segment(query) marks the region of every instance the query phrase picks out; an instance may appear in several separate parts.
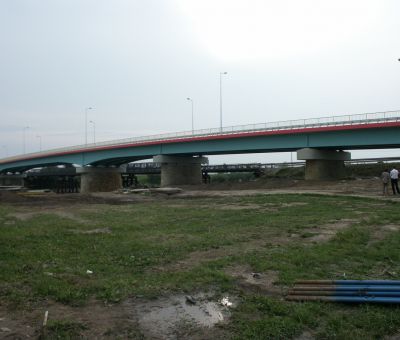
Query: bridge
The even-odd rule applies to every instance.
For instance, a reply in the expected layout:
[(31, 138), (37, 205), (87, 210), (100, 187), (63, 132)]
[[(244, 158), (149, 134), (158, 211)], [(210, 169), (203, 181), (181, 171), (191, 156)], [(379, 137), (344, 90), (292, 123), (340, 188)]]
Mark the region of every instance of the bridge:
[(120, 185), (120, 165), (153, 157), (155, 162), (161, 163), (162, 186), (201, 183), (201, 164), (207, 163), (206, 155), (279, 152), (297, 152), (297, 158), (306, 161), (306, 179), (316, 179), (340, 177), (344, 169), (344, 161), (350, 160), (350, 153), (343, 150), (390, 148), (400, 148), (400, 111), (384, 112), (336, 116), (226, 127), (216, 129), (206, 129), (132, 138), (61, 148), (0, 159), (0, 173), (25, 171), (36, 167), (78, 164), (82, 179), (81, 187), (83, 192), (97, 191), (100, 187), (104, 190), (113, 190)]

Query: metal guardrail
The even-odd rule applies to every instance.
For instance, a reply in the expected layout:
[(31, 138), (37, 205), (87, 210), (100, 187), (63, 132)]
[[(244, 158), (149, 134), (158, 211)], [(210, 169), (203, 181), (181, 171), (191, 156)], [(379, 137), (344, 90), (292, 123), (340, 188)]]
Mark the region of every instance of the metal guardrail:
[(138, 144), (152, 142), (158, 142), (191, 138), (213, 136), (227, 136), (239, 133), (249, 133), (271, 131), (288, 130), (336, 126), (343, 126), (391, 122), (396, 122), (400, 121), (400, 111), (388, 111), (382, 112), (335, 116), (305, 119), (281, 121), (265, 123), (243, 125), (231, 126), (219, 128), (199, 129), (200, 130), (178, 132), (136, 137), (73, 146), (67, 147), (57, 148), (40, 152), (30, 153), (1, 159), (0, 163), (5, 163), (33, 157), (46, 156), (55, 153), (73, 151), (82, 151), (95, 149), (96, 147), (113, 146), (117, 146), (127, 144)]

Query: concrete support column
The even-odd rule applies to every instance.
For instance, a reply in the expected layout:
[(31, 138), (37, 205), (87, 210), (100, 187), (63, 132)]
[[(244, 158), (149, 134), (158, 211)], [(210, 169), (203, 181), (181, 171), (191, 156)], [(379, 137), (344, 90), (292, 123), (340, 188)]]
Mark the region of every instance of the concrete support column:
[(158, 155), (153, 158), (153, 162), (161, 163), (161, 186), (164, 187), (182, 185), (194, 185), (201, 184), (202, 182), (201, 164), (208, 164), (208, 159), (205, 157), (179, 156)]
[(80, 174), (81, 179), (80, 192), (85, 194), (95, 192), (108, 192), (120, 189), (122, 186), (121, 170), (118, 168), (112, 168), (90, 167), (82, 167), (77, 169), (77, 174)]
[(297, 151), (297, 159), (306, 161), (305, 176), (305, 180), (323, 180), (340, 179), (346, 177), (344, 161), (351, 159), (351, 154), (348, 152), (325, 149), (318, 149), (306, 148)]

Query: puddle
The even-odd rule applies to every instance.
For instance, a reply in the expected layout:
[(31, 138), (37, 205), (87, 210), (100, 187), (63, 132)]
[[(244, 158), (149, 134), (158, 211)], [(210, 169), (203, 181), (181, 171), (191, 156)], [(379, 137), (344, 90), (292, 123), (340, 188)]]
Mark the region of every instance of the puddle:
[[(224, 321), (228, 319), (230, 315), (229, 307), (222, 305), (222, 302), (213, 301), (205, 294), (197, 294), (199, 295), (188, 296), (178, 295), (166, 298), (162, 298), (140, 304), (135, 305), (135, 311), (139, 317), (138, 322), (141, 330), (147, 338), (156, 339), (176, 339), (179, 331), (185, 324), (189, 327), (206, 328), (211, 328), (216, 324)], [(223, 302), (229, 302), (229, 306), (233, 306), (229, 297), (224, 297)]]

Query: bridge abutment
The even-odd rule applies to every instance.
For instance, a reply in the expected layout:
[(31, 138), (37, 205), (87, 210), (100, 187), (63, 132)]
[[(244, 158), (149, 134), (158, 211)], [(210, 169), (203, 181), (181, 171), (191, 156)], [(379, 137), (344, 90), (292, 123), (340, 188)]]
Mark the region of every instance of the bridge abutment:
[(121, 170), (119, 168), (95, 167), (82, 167), (77, 169), (77, 174), (81, 174), (81, 179), (80, 192), (85, 194), (89, 193), (98, 192), (108, 192), (120, 189), (122, 186)]
[(158, 155), (153, 158), (153, 161), (161, 164), (161, 186), (164, 187), (182, 185), (196, 185), (202, 183), (202, 177), (201, 164), (209, 163), (206, 157), (178, 156)]
[(297, 159), (306, 161), (305, 174), (305, 180), (324, 180), (341, 179), (346, 177), (344, 161), (351, 159), (351, 154), (348, 152), (325, 149), (320, 149), (306, 148), (297, 151)]

